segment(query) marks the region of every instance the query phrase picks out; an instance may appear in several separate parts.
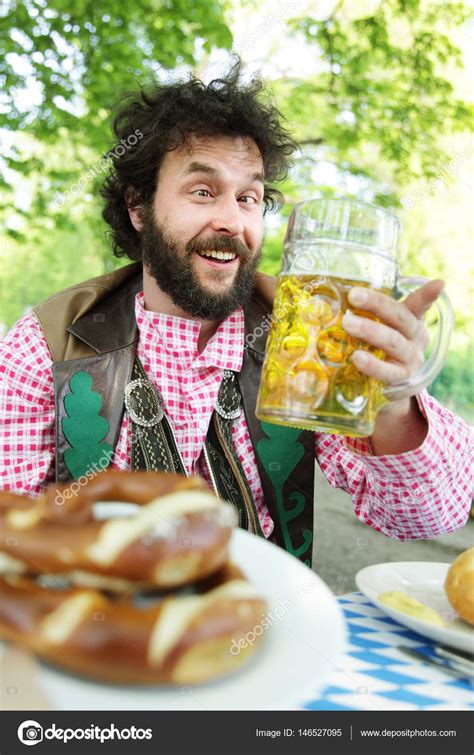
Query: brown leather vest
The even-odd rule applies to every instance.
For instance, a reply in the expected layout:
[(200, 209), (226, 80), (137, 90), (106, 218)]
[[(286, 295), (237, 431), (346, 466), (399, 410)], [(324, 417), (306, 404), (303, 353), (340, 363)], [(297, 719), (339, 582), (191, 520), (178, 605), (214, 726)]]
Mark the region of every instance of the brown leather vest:
[[(134, 263), (102, 276), (84, 282), (58, 293), (34, 309), (52, 353), (56, 410), (56, 482), (71, 481), (71, 475), (64, 462), (64, 453), (71, 447), (62, 430), (62, 419), (67, 417), (64, 400), (70, 389), (70, 378), (78, 371), (86, 371), (92, 378), (93, 389), (102, 399), (100, 414), (108, 422), (108, 431), (103, 439), (115, 450), (124, 414), (124, 389), (130, 378), (138, 337), (134, 308), (135, 296), (143, 287), (141, 264)], [(314, 436), (312, 432), (262, 423), (255, 417), (255, 407), (264, 355), (268, 324), (272, 303), (264, 299), (257, 285), (250, 303), (245, 312), (245, 344), (242, 369), (238, 376), (243, 406), (267, 506), (275, 525), (273, 540), (295, 556), (311, 566), (313, 520), (314, 456)]]

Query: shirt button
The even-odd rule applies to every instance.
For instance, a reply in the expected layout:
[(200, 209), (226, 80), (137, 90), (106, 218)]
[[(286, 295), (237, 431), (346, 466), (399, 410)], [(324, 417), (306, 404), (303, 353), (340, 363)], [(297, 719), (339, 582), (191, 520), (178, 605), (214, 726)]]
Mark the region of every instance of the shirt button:
[(202, 419), (198, 421), (198, 424), (200, 429), (205, 430), (203, 429), (207, 429), (208, 424), (206, 420)]

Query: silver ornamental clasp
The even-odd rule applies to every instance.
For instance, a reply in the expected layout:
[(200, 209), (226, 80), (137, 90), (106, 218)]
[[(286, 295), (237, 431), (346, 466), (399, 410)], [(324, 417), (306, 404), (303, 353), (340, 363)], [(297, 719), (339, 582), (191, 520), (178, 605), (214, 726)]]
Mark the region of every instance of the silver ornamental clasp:
[(160, 395), (155, 386), (151, 383), (142, 379), (136, 379), (128, 383), (124, 392), (124, 403), (130, 417), (135, 424), (145, 427), (150, 427), (155, 425), (163, 419), (164, 413)]

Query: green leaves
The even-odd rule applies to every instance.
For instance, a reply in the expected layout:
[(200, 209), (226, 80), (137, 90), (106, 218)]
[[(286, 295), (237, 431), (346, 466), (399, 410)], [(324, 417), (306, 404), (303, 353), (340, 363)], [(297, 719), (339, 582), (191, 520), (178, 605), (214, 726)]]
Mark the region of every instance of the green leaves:
[[(59, 97), (79, 113), (76, 117), (89, 116), (88, 131), (94, 144), (103, 143), (105, 135), (104, 118), (99, 118), (95, 127), (93, 123), (99, 109), (109, 108), (117, 92), (130, 89), (136, 77), (149, 77), (162, 68), (172, 69), (178, 62), (195, 63), (195, 38), (207, 39), (212, 47), (230, 48), (233, 36), (225, 22), (222, 5), (215, 0), (204, 4), (199, 0), (160, 2), (145, 0), (131, 4), (110, 0), (95, 6), (87, 1), (77, 2), (72, 6), (59, 0), (48, 0), (47, 4), (26, 0), (20, 3), (11, 4), (9, 13), (0, 20), (0, 32), (4, 33), (4, 48), (0, 63), (0, 74), (9, 86), (22, 87), (33, 77), (42, 98), (32, 123), (30, 107), (26, 113), (19, 108), (15, 91), (7, 90), (3, 98), (11, 110), (11, 128), (33, 127), (38, 138), (53, 140), (66, 112), (56, 104)], [(21, 57), (22, 65), (18, 66), (14, 54)]]
[[(140, 0), (131, 4), (113, 0), (95, 4), (85, 0), (78, 0), (72, 5), (61, 0), (50, 0), (46, 3), (35, 0), (6, 3), (6, 13), (0, 16), (0, 79), (2, 93), (0, 99), (0, 126), (16, 134), (15, 139), (24, 131), (39, 144), (47, 146), (49, 150), (27, 165), (21, 159), (14, 164), (7, 148), (6, 158), (15, 174), (48, 177), (53, 173), (55, 152), (69, 146), (75, 153), (74, 158), (68, 157), (64, 162), (71, 170), (70, 178), (48, 193), (44, 185), (45, 213), (54, 216), (71, 210), (48, 207), (58, 190), (61, 194), (89, 167), (98, 161), (110, 143), (110, 111), (118, 94), (128, 91), (178, 65), (196, 65), (196, 40), (203, 39), (212, 47), (231, 48), (232, 34), (226, 23), (222, 3), (217, 0)], [(31, 223), (42, 225), (42, 216), (31, 212)], [(57, 183), (57, 174), (50, 184)]]
[[(362, 154), (368, 147), (388, 164), (395, 183), (401, 186), (417, 175), (428, 176), (443, 156), (438, 140), (442, 134), (470, 128), (467, 105), (453, 94), (452, 82), (446, 77), (446, 66), (460, 63), (460, 51), (447, 31), (466, 20), (469, 12), (462, 3), (446, 1), (437, 15), (440, 4), (432, 0), (423, 4), (416, 0), (388, 0), (377, 5), (372, 15), (355, 18), (355, 10), (345, 2), (339, 3), (331, 16), (322, 22), (310, 18), (300, 18), (289, 24), (295, 36), (303, 36), (321, 62), (321, 73), (293, 87), (286, 101), (285, 111), (296, 117), (303, 142), (319, 137), (328, 150), (335, 149), (330, 159), (338, 164), (347, 158), (357, 166), (352, 154), (357, 148)], [(304, 108), (304, 101), (311, 101), (319, 129), (316, 134)], [(377, 179), (375, 160), (372, 177), (376, 185)], [(354, 20), (348, 22), (347, 13), (348, 8)], [(359, 167), (367, 167), (360, 160)]]

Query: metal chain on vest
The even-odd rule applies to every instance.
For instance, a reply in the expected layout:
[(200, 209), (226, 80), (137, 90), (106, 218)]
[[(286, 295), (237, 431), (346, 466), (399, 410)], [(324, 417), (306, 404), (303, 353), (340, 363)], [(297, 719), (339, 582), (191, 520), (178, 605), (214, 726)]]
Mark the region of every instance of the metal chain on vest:
[[(242, 412), (240, 393), (234, 371), (225, 370), (204, 445), (204, 453), (216, 495), (232, 503), (238, 512), (240, 527), (263, 536), (252, 494), (232, 440), (232, 423)], [(125, 388), (124, 397), (125, 406), (132, 422), (132, 439), (131, 466), (133, 470), (163, 471), (170, 473), (187, 474), (170, 422), (164, 410), (163, 400), (159, 391), (149, 380), (139, 359), (135, 356), (131, 379)]]

